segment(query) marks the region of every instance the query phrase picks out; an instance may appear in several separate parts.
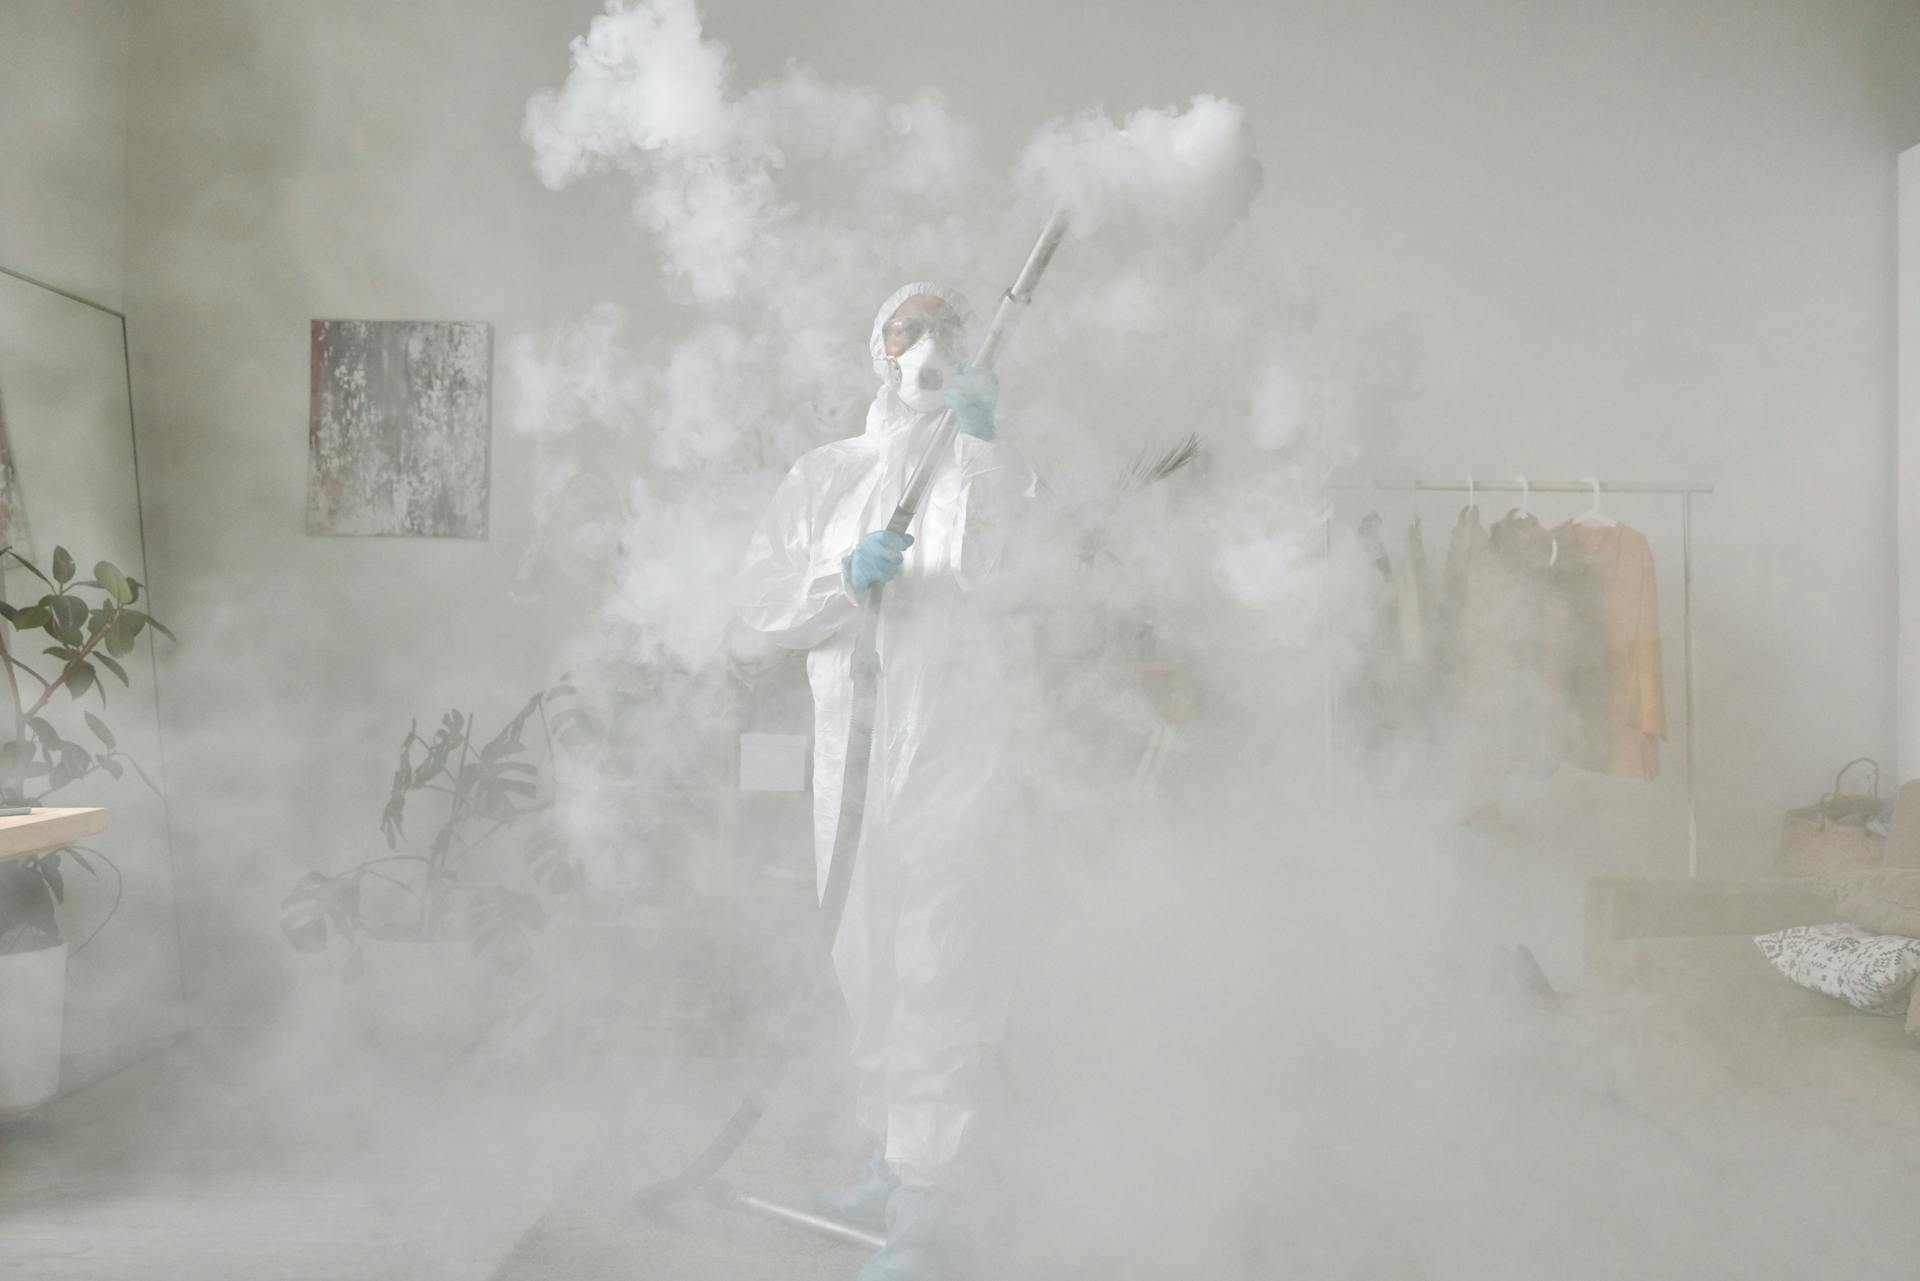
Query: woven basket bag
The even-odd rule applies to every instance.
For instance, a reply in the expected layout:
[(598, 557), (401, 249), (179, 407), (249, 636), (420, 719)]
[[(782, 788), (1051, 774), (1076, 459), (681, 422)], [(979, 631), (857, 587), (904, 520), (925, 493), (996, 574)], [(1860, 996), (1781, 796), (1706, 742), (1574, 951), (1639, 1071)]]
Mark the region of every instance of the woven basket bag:
[[(1817, 877), (1858, 868), (1879, 866), (1885, 857), (1885, 837), (1865, 826), (1865, 820), (1881, 812), (1879, 765), (1870, 758), (1860, 758), (1848, 763), (1836, 776), (1834, 787), (1816, 805), (1790, 810), (1784, 818), (1779, 863), (1782, 872), (1791, 876)], [(1872, 775), (1869, 794), (1851, 794), (1844, 792), (1844, 780), (1850, 771), (1863, 764), (1871, 767)]]

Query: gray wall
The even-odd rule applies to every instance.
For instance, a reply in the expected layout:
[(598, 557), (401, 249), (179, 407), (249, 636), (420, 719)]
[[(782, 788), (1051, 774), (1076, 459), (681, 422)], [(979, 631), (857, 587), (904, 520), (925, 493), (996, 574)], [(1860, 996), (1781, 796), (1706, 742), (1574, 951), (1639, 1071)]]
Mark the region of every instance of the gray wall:
[[(1141, 5), (990, 2), (936, 17), (915, 6), (784, 6), (718, 0), (707, 15), (749, 84), (793, 57), (898, 98), (931, 81), (982, 131), (984, 163), (1005, 164), (1038, 121), (1097, 102), (1118, 110), (1215, 91), (1246, 104), (1269, 167), (1262, 233), (1419, 353), (1418, 394), (1372, 444), (1377, 462), (1436, 476), (1550, 475), (1710, 481), (1720, 489), (1699, 511), (1699, 686), (1705, 870), (1724, 874), (1763, 866), (1783, 807), (1810, 798), (1841, 760), (1894, 746), (1894, 155), (1920, 137), (1911, 80), (1920, 15), (1894, 0), (1583, 4), (1572, 0)], [(319, 540), (303, 535), (307, 322), (315, 317), (488, 319), (504, 344), (611, 297), (631, 307), (643, 332), (679, 326), (614, 182), (552, 194), (536, 185), (517, 129), (527, 95), (564, 75), (566, 43), (599, 8), (592, 0), (289, 4), (274, 0), (172, 0), (133, 11), (128, 272), (138, 412), (150, 450), (156, 588), (186, 638), (166, 676), (179, 854), (200, 991), (236, 1002), (271, 991), (287, 962), (263, 932), (295, 866), (338, 861), (371, 844), (393, 741), (408, 719), (456, 702), (498, 712), (540, 680), (558, 621), (514, 608), (510, 577), (527, 532), (529, 445), (496, 426), (492, 540), (482, 543)]]
[(383, 849), (378, 825), (401, 735), (415, 716), (430, 730), (450, 706), (495, 718), (516, 708), (547, 676), (556, 622), (535, 615), (512, 597), (513, 571), (529, 534), (529, 457), (496, 398), (490, 541), (309, 538), (305, 532), (309, 321), (315, 318), (489, 320), (496, 326), (496, 369), (511, 334), (540, 329), (653, 274), (613, 190), (554, 197), (535, 182), (518, 130), (527, 94), (563, 71), (566, 45), (591, 12), (588, 5), (190, 3), (137, 7), (132, 85), (130, 308), (137, 409), (150, 449), (150, 519), (157, 592), (183, 641), (164, 677), (187, 966), (209, 1008), (253, 1010), (282, 990), (296, 959), (277, 936), (278, 904), (302, 869), (339, 869)]
[(0, 193), (0, 265), (116, 309), (122, 304), (126, 234), (126, 162), (128, 37), (128, 0), (10, 0), (0, 7)]
[[(0, 267), (114, 310), (124, 307), (129, 41), (127, 0), (7, 0), (0, 13)], [(56, 543), (65, 544), (88, 566), (103, 556), (139, 575), (141, 533), (128, 419), (125, 346), (118, 318), (15, 280), (0, 280), (0, 391), (38, 558), (45, 565)], [(125, 876), (125, 899), (104, 929), (69, 965), (63, 1086), (70, 1091), (169, 1041), (181, 1024), (180, 975), (163, 806), (132, 776), (117, 784), (102, 773), (56, 800), (106, 805), (114, 828), (88, 844), (104, 849)], [(143, 650), (131, 665), (135, 689), (112, 692), (105, 713), (120, 746), (151, 771), (160, 763), (158, 728)], [(114, 909), (113, 878), (103, 867), (96, 879), (68, 860), (62, 928), (75, 947)], [(78, 707), (62, 711), (63, 698), (49, 713), (73, 737), (85, 736)], [(17, 570), (7, 585), (15, 598), (37, 588)]]

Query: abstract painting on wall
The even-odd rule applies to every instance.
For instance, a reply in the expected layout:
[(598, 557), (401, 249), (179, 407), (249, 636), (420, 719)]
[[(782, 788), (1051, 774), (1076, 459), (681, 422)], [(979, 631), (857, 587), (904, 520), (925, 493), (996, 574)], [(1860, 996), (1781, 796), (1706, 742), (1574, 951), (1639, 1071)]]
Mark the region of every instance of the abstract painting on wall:
[(33, 560), (33, 550), (4, 412), (4, 405), (0, 405), (0, 546), (9, 547), (29, 561)]
[(307, 529), (310, 534), (485, 538), (487, 534), (490, 460), (491, 325), (465, 322), (315, 321), (311, 325), (310, 450)]

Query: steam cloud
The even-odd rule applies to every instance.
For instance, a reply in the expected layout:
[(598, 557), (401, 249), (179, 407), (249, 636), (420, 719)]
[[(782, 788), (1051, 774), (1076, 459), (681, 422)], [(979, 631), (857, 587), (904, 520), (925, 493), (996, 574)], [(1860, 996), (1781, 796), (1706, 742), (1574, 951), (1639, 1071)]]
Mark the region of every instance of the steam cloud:
[(1121, 127), (1096, 110), (1044, 126), (1026, 148), (1015, 171), (1022, 186), (1041, 189), (1073, 210), (1077, 224), (1089, 229), (1118, 214), (1151, 223), (1178, 225), (1204, 233), (1219, 233), (1246, 216), (1265, 178), (1241, 107), (1212, 95), (1197, 95), (1185, 113), (1147, 107), (1134, 112)]
[[(1275, 1256), (1310, 1261), (1306, 1275), (1421, 1275), (1422, 1257), (1447, 1271), (1478, 1248), (1441, 1224), (1476, 1209), (1436, 1174), (1450, 1143), (1486, 1145), (1487, 1109), (1438, 1122), (1420, 1157), (1433, 1185), (1394, 1176), (1392, 1154), (1342, 1151), (1341, 1128), (1297, 1104), (1317, 1092), (1353, 1110), (1374, 1090), (1405, 1125), (1513, 1049), (1499, 1020), (1446, 1022), (1450, 992), (1405, 976), (1427, 971), (1459, 889), (1422, 852), (1418, 797), (1345, 824), (1328, 824), (1322, 691), (1342, 679), (1373, 569), (1347, 550), (1328, 557), (1321, 483), (1344, 460), (1364, 366), (1334, 300), (1307, 294), (1247, 226), (1266, 176), (1242, 109), (1211, 94), (1113, 119), (1094, 110), (1041, 124), (1006, 175), (978, 166), (971, 131), (930, 91), (898, 103), (800, 67), (745, 87), (689, 0), (614, 1), (573, 46), (565, 83), (532, 98), (523, 129), (541, 180), (554, 189), (607, 173), (631, 183), (636, 225), (659, 248), (663, 283), (686, 309), (684, 330), (642, 350), (612, 301), (555, 334), (520, 337), (511, 348), (517, 424), (541, 449), (541, 535), (522, 585), (536, 599), (556, 558), (606, 590), (577, 662), (641, 672), (645, 714), (654, 724), (718, 729), (708, 703), (725, 664), (776, 661), (731, 624), (724, 593), (750, 526), (786, 467), (809, 446), (854, 432), (873, 389), (864, 340), (874, 304), (905, 279), (938, 279), (987, 300), (1012, 274), (1047, 209), (1065, 204), (1077, 227), (1004, 362), (1003, 434), (1038, 466), (1046, 491), (1025, 562), (1007, 585), (1009, 650), (1037, 656), (1020, 680), (1035, 934), (1008, 1123), (995, 1182), (1029, 1199), (1034, 1218), (1003, 1244), (1014, 1274), (1275, 1275)], [(1321, 955), (1341, 938), (1318, 907), (1367, 893), (1396, 932), (1335, 980)], [(1396, 1027), (1455, 1047), (1427, 1080), (1411, 1083), (1380, 1048)], [(1352, 1231), (1361, 1188), (1385, 1188), (1428, 1239)], [(574, 796), (576, 832), (617, 830), (620, 781), (605, 778)], [(1204, 442), (1203, 460), (1154, 485), (1127, 481), (1191, 431)], [(1538, 1186), (1522, 1159), (1510, 1182), (1471, 1189), (1482, 1200)], [(1157, 737), (1192, 714), (1207, 724), (1204, 744)], [(1399, 848), (1390, 895), (1365, 871)], [(642, 768), (671, 773), (674, 736)], [(1115, 1239), (1113, 1224), (1154, 1225)]]

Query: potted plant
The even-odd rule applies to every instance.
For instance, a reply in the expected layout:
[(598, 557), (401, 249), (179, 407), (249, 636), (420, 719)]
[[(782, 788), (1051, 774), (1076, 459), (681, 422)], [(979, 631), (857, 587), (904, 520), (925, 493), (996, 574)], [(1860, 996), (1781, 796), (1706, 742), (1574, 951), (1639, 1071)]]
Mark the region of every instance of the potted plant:
[[(350, 1003), (367, 1031), (386, 1044), (442, 1046), (475, 1035), (504, 990), (500, 978), (521, 971), (532, 957), (532, 936), (546, 925), (554, 902), (572, 893), (576, 873), (551, 825), (536, 821), (552, 810), (552, 800), (526, 733), (536, 715), (546, 734), (546, 760), (552, 760), (553, 729), (547, 715), (549, 702), (571, 691), (561, 686), (534, 696), (488, 740), (479, 739), (472, 714), (449, 710), (430, 741), (414, 722), (403, 737), (389, 796), (379, 821), (387, 851), (335, 873), (308, 872), (282, 903), (281, 927), (291, 946), (304, 953), (321, 953), (337, 943), (347, 949), (340, 975), (360, 996)], [(428, 802), (434, 804), (431, 827), (423, 842), (408, 839), (409, 815)], [(532, 830), (515, 857), (498, 838), (513, 829)]]
[[(0, 746), (0, 808), (39, 809), (58, 793), (100, 772), (119, 780), (129, 767), (158, 794), (158, 789), (134, 760), (120, 749), (108, 724), (90, 709), (80, 712), (95, 747), (68, 737), (59, 726), (90, 693), (107, 709), (104, 671), (130, 686), (125, 660), (149, 627), (171, 639), (173, 634), (139, 607), (143, 586), (106, 560), (97, 563), (91, 580), (77, 581), (77, 566), (65, 547), (56, 547), (48, 574), (10, 547), (0, 548), (0, 569), (10, 562), (27, 571), (47, 589), (35, 604), (19, 606), (0, 600), (0, 658), (13, 713), (13, 738)], [(88, 945), (117, 911), (121, 889), (119, 870), (97, 849), (69, 844), (24, 858), (0, 860), (0, 1115), (24, 1111), (50, 1099), (57, 1091), (64, 1018), (67, 948), (56, 911), (65, 898), (65, 868), (69, 862), (95, 877), (100, 862), (115, 872), (115, 897), (107, 915), (73, 951)], [(49, 640), (36, 657), (54, 660), (50, 675), (22, 656), (38, 639)]]

